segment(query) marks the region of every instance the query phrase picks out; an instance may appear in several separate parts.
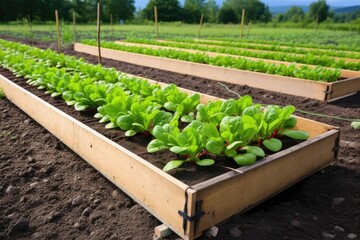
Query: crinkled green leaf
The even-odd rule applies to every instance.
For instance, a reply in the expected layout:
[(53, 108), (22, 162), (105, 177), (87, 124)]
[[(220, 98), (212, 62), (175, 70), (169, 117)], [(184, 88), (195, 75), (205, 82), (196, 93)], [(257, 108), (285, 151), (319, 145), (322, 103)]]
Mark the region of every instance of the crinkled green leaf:
[(196, 161), (196, 164), (200, 166), (210, 166), (214, 164), (216, 162), (212, 159), (203, 159)]
[(152, 153), (162, 150), (169, 149), (169, 147), (163, 142), (157, 139), (153, 139), (148, 145), (147, 147), (147, 151), (151, 153)]
[(233, 114), (236, 110), (236, 106), (235, 101), (234, 99), (229, 99), (227, 100), (222, 103), (220, 111), (224, 113), (229, 116)]
[(112, 129), (117, 127), (118, 126), (111, 122), (105, 125), (106, 130), (107, 129)]
[(274, 138), (271, 138), (263, 141), (263, 145), (268, 149), (274, 152), (277, 152), (281, 150), (282, 146), (282, 142), (278, 139)]
[(202, 135), (205, 135), (207, 138), (212, 137), (219, 137), (219, 133), (216, 127), (212, 124), (206, 124), (204, 125), (203, 126), (202, 131)]
[(216, 139), (218, 140), (209, 140), (206, 144), (206, 146), (205, 146), (208, 151), (212, 153), (217, 155), (223, 152), (225, 146), (224, 142), (220, 139)]
[(244, 142), (240, 141), (235, 141), (233, 142), (226, 147), (226, 149), (229, 149), (227, 150), (232, 149), (236, 149)]
[(176, 104), (175, 104), (172, 102), (167, 102), (164, 104), (164, 108), (168, 110), (173, 112), (176, 111), (176, 106), (177, 108)]
[(194, 116), (192, 115), (185, 115), (181, 117), (181, 121), (187, 123), (188, 123), (194, 120)]
[(75, 100), (80, 100), (82, 98), (86, 98), (85, 94), (82, 92), (75, 92), (73, 96)]
[(130, 115), (123, 115), (119, 117), (118, 117), (116, 122), (117, 126), (118, 126), (123, 130), (130, 130), (132, 128), (132, 124), (134, 120), (132, 116)]
[(265, 153), (262, 148), (255, 146), (246, 146), (244, 147), (240, 150), (244, 150), (248, 153), (249, 153), (256, 155), (258, 157), (265, 157)]
[(167, 172), (176, 168), (177, 168), (182, 165), (185, 161), (186, 160), (174, 160), (169, 162), (164, 166), (163, 171)]
[(181, 154), (187, 154), (189, 152), (189, 148), (188, 147), (184, 147), (174, 146), (170, 148), (170, 151), (175, 153), (183, 155)]
[(286, 131), (282, 131), (281, 134), (297, 140), (307, 140), (309, 138), (309, 134), (308, 133), (304, 131), (294, 130), (284, 130)]
[(82, 103), (76, 102), (78, 103), (75, 103), (74, 107), (76, 111), (82, 111), (86, 110), (89, 106), (87, 105), (83, 105)]
[(237, 151), (234, 149), (226, 149), (225, 151), (225, 155), (229, 157), (235, 157), (237, 155)]
[(297, 119), (293, 116), (289, 116), (291, 117), (287, 119), (284, 124), (284, 128), (287, 129), (291, 129), (295, 127), (297, 122)]
[(251, 164), (255, 163), (256, 159), (256, 156), (254, 154), (250, 153), (247, 153), (243, 154), (239, 154), (234, 157), (234, 159), (238, 165), (243, 166), (247, 165), (251, 165)]
[(131, 137), (134, 136), (137, 132), (134, 130), (129, 130), (125, 132), (125, 136), (127, 137)]
[(353, 121), (351, 124), (351, 126), (355, 129), (360, 129), (360, 121)]

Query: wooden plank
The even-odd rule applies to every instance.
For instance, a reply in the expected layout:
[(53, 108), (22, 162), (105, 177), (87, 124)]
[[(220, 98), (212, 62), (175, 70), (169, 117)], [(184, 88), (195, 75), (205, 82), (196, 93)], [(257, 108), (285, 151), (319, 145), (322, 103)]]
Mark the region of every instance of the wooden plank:
[(164, 224), (160, 225), (156, 227), (155, 227), (154, 231), (156, 236), (162, 238), (168, 237), (173, 234), (173, 232), (169, 227)]
[[(195, 76), (220, 81), (242, 85), (283, 93), (305, 97), (321, 100), (325, 100), (325, 92), (329, 85), (329, 83), (306, 80), (288, 77), (272, 75), (261, 73), (227, 68), (212, 66), (204, 64), (195, 63), (158, 57), (149, 56), (145, 55), (102, 48), (103, 56), (107, 58), (139, 65)], [(93, 55), (95, 55), (95, 47), (77, 43), (74, 46), (75, 51), (86, 53)]]
[(330, 100), (332, 99), (336, 99), (343, 96), (358, 92), (359, 90), (360, 92), (360, 77), (352, 79), (350, 79), (342, 81), (334, 82), (331, 87), (331, 91)]
[(332, 130), (310, 140), (302, 143), (283, 151), (265, 158), (250, 166), (240, 168), (244, 174), (239, 174), (235, 172), (230, 172), (212, 179), (193, 186), (197, 193), (197, 200), (203, 200), (203, 210), (205, 214), (198, 222), (197, 234), (230, 217), (236, 213), (245, 211), (277, 193), (289, 187), (325, 166), (335, 159), (336, 155), (332, 150), (339, 136), (339, 130)]
[(181, 237), (185, 238), (182, 226), (182, 220), (177, 211), (184, 208), (184, 193), (188, 186), (170, 175), (157, 168), (145, 160), (110, 140), (84, 124), (71, 117), (29, 92), (23, 89), (0, 74), (0, 86), (4, 91), (7, 98), (50, 132), (85, 160), (107, 178), (121, 189), (162, 222), (168, 226)]
[(304, 130), (308, 132), (310, 136), (309, 140), (310, 139), (314, 138), (322, 134), (331, 130), (338, 129), (333, 126), (325, 124), (312, 120), (297, 116), (296, 115), (297, 121), (297, 123), (294, 129), (299, 130)]
[[(276, 65), (285, 65), (287, 66), (294, 65), (297, 67), (306, 66), (312, 68), (316, 68), (317, 66), (315, 65), (298, 63), (290, 62), (275, 60), (267, 59), (252, 57), (236, 55), (222, 53), (210, 52), (200, 50), (196, 50), (180, 48), (164, 46), (153, 45), (149, 44), (144, 44), (127, 42), (119, 41), (115, 41), (115, 43), (120, 45), (127, 46), (131, 46), (144, 47), (154, 49), (162, 49), (175, 50), (187, 52), (192, 53), (200, 53), (208, 55), (209, 57), (224, 56), (229, 56), (235, 58), (240, 58), (247, 59), (253, 61), (262, 61), (268, 63), (272, 63)], [(344, 78), (351, 78), (360, 77), (360, 71), (356, 71), (344, 69), (341, 69), (341, 77)], [(323, 68), (330, 69), (335, 69), (333, 68), (327, 67), (323, 67)]]

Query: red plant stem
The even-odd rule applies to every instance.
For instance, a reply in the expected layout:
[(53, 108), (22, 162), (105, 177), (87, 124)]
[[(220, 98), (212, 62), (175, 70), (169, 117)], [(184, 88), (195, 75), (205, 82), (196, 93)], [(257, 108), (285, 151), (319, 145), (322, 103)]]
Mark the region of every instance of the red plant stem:
[(200, 158), (206, 155), (207, 153), (208, 155), (208, 150), (205, 150), (201, 152), (198, 156)]

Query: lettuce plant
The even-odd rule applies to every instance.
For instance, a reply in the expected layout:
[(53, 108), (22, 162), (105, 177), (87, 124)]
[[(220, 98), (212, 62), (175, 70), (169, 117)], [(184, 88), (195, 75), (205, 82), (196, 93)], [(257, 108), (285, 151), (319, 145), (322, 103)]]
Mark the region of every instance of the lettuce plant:
[(246, 108), (243, 113), (244, 116), (250, 116), (256, 121), (258, 126), (256, 139), (259, 145), (264, 146), (268, 149), (274, 152), (280, 151), (282, 147), (282, 143), (279, 138), (283, 135), (295, 139), (300, 140), (304, 140), (308, 139), (309, 135), (304, 131), (294, 130), (290, 130), (296, 126), (296, 118), (292, 114), (295, 110), (294, 106), (290, 105), (283, 108), (273, 105), (269, 105), (265, 108), (262, 108), (259, 104)]

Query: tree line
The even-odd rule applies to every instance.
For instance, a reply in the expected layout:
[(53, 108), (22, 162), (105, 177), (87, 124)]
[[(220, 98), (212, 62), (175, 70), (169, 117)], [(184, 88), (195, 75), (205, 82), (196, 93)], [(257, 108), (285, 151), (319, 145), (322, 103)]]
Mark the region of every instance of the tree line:
[(311, 4), (307, 13), (300, 7), (291, 7), (286, 13), (273, 16), (270, 11), (268, 6), (259, 0), (225, 0), (221, 6), (218, 6), (215, 0), (185, 0), (184, 7), (180, 5), (179, 0), (149, 0), (145, 8), (136, 11), (134, 3), (134, 0), (10, 0), (0, 0), (0, 21), (3, 22), (20, 20), (25, 18), (40, 22), (53, 21), (55, 8), (59, 11), (59, 14), (64, 21), (72, 21), (73, 12), (76, 14), (76, 21), (80, 23), (95, 22), (96, 16), (97, 2), (101, 1), (101, 20), (104, 22), (110, 22), (110, 13), (114, 21), (125, 20), (123, 21), (136, 19), (140, 21), (154, 19), (154, 6), (157, 6), (159, 21), (179, 21), (189, 23), (198, 23), (202, 13), (205, 17), (204, 22), (215, 23), (236, 23), (240, 22), (241, 18), (242, 9), (246, 9), (246, 13), (245, 22), (268, 22), (272, 21), (279, 22), (321, 22), (330, 19), (341, 22), (350, 21), (360, 17), (360, 13), (349, 16), (336, 15), (331, 12), (326, 0), (319, 0)]

